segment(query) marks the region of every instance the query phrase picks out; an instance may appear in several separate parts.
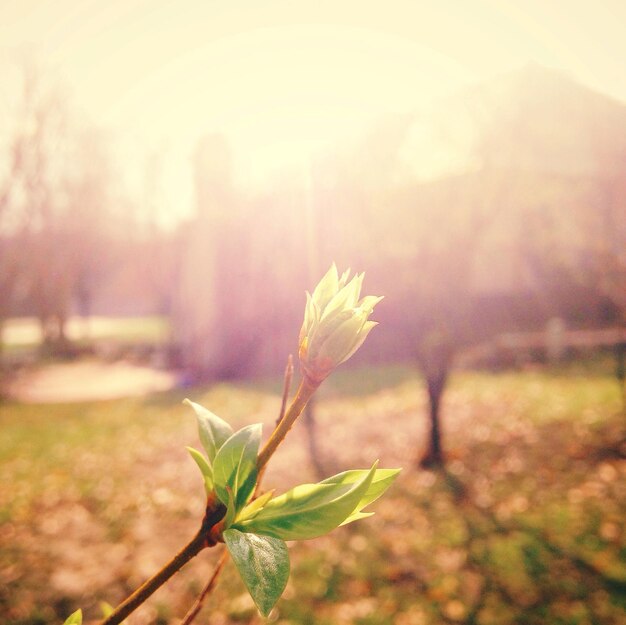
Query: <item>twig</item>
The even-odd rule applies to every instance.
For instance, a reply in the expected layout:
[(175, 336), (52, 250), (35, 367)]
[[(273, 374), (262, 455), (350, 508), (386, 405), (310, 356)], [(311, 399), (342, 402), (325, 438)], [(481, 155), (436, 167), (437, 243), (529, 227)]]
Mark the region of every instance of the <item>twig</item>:
[(207, 596), (211, 593), (224, 566), (228, 559), (228, 551), (224, 549), (209, 580), (192, 606), (186, 614), (180, 624), (181, 625), (190, 625), (200, 611)]
[(184, 547), (163, 567), (153, 576), (145, 582), (120, 604), (116, 607), (110, 615), (103, 620), (101, 625), (117, 625), (149, 598), (154, 592), (166, 582), (192, 558), (205, 548), (212, 547), (216, 544), (211, 535), (211, 530), (224, 517), (225, 507), (213, 496), (208, 499), (206, 510), (200, 529), (191, 541)]
[(144, 602), (185, 564), (203, 549), (208, 546), (206, 539), (205, 533), (201, 530), (177, 555), (156, 574), (136, 590), (111, 613), (102, 623), (102, 625), (116, 625), (120, 623), (138, 607)]
[(302, 380), (299, 386), (293, 401), (259, 454), (257, 461), (257, 468), (260, 473), (278, 447), (282, 442), (298, 417), (302, 412), (307, 403), (320, 384), (313, 383), (305, 376)]
[[(206, 598), (214, 588), (221, 571), (228, 558), (228, 551), (224, 550), (211, 577), (192, 606), (187, 613), (180, 625), (190, 625), (201, 609)], [(283, 393), (280, 411), (275, 425), (274, 434), (286, 416), (286, 408), (294, 370), (292, 355), (289, 355), (284, 375)], [(266, 464), (259, 469), (257, 483), (254, 498), (256, 498), (260, 492), (261, 484), (265, 472)], [(279, 440), (276, 447), (280, 442)]]
[(290, 353), (288, 357), (287, 363), (284, 374), (284, 382), (282, 399), (280, 412), (275, 424), (275, 428), (277, 428), (284, 417), (286, 412), (287, 403), (292, 381), (294, 368), (293, 363), (293, 357)]
[[(207, 511), (200, 529), (196, 535), (173, 559), (135, 591), (114, 610), (107, 618), (102, 621), (101, 625), (117, 625), (143, 603), (161, 586), (191, 559), (206, 547), (211, 547), (215, 545), (211, 530), (222, 520), (225, 512), (224, 505), (212, 499), (207, 506)], [(267, 463), (285, 437), (320, 384), (310, 382), (305, 375), (299, 386), (294, 399), (263, 448), (260, 453), (257, 460), (257, 469), (262, 478), (263, 471)]]
[(310, 459), (316, 476), (318, 480), (322, 480), (326, 472), (322, 459), (322, 455), (319, 449), (317, 433), (317, 426), (315, 418), (315, 398), (311, 398), (304, 410), (303, 415), (304, 423), (308, 433), (307, 437), (308, 441)]
[[(290, 353), (284, 373), (284, 381), (281, 407), (275, 424), (274, 433), (285, 417), (287, 403), (293, 376), (293, 358)], [(261, 483), (265, 473), (266, 466), (258, 467), (257, 485), (255, 489), (254, 498), (258, 497), (261, 492)]]

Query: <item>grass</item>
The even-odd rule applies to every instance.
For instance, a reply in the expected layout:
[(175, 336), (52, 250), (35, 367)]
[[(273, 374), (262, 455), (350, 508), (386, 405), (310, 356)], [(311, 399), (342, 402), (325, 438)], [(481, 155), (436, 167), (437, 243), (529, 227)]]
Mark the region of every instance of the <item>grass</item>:
[[(339, 371), (325, 387), (315, 408), (328, 474), (353, 466), (367, 466), (378, 456), (382, 466), (403, 466), (401, 477), (387, 496), (375, 504), (376, 516), (320, 539), (291, 545), (292, 578), (274, 617), (279, 624), (426, 625), (430, 623), (617, 625), (624, 622), (626, 587), (626, 465), (619, 389), (605, 363), (505, 373), (459, 372), (452, 377), (444, 403), (444, 440), (449, 458), (446, 472), (421, 471), (415, 466), (426, 440), (426, 406), (422, 385), (415, 372), (402, 366)], [(171, 556), (193, 533), (202, 513), (202, 485), (183, 447), (198, 444), (191, 411), (180, 404), (181, 391), (141, 399), (46, 406), (1, 405), (0, 465), (4, 479), (0, 488), (0, 624), (41, 625), (56, 623), (79, 606), (89, 619), (99, 617), (98, 601), (116, 602)], [(237, 425), (263, 420), (267, 434), (279, 408), (278, 382), (189, 389), (187, 394)], [(138, 614), (136, 623), (177, 623), (208, 575), (217, 555), (208, 552), (189, 565)], [(261, 623), (230, 564), (198, 623)], [(282, 490), (313, 478), (303, 426), (297, 426), (271, 463), (266, 485)]]
[[(157, 316), (147, 316), (145, 317), (91, 317), (87, 318), (75, 317), (69, 319), (66, 330), (69, 338), (78, 344), (112, 341), (126, 345), (141, 344), (161, 344), (167, 339), (169, 331), (168, 324), (165, 318)], [(34, 318), (26, 317), (9, 319), (5, 322), (2, 335), (3, 348), (9, 353), (19, 352), (34, 349), (39, 345), (41, 337), (38, 321)]]

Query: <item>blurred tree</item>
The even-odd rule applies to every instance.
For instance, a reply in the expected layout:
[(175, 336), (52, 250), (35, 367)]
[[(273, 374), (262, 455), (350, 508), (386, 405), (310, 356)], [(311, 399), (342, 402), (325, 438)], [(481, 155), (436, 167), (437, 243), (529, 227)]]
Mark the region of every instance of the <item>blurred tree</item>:
[(614, 322), (626, 289), (623, 267), (626, 239), (623, 201), (626, 143), (617, 129), (626, 128), (626, 109), (554, 72), (532, 66), (470, 92), (460, 102), (436, 112), (443, 132), (434, 145), (454, 145), (460, 118), (467, 118), (468, 139), (452, 149), (450, 172), (439, 172), (432, 182), (410, 187), (406, 202), (412, 201), (423, 217), (422, 228), (416, 228), (417, 276), (414, 287), (419, 360), (426, 379), (430, 402), (431, 432), (429, 448), (423, 459), (425, 464), (442, 463), (438, 410), (453, 352), (503, 331), (526, 330), (544, 326), (546, 320), (556, 315), (584, 326)]
[(105, 172), (96, 166), (98, 156), (91, 141), (81, 146), (76, 144), (69, 128), (68, 111), (62, 98), (58, 93), (41, 93), (34, 84), (33, 93), (35, 109), (33, 136), (24, 164), (23, 174), (25, 182), (24, 202), (32, 213), (33, 220), (28, 239), (29, 261), (26, 269), (29, 290), (28, 297), (40, 322), (44, 350), (54, 353), (65, 353), (69, 347), (66, 332), (66, 323), (70, 315), (73, 295), (80, 295), (82, 307), (87, 307), (91, 296), (90, 275), (99, 261), (97, 241), (102, 237), (97, 227), (99, 220), (104, 218), (101, 208), (104, 197), (101, 176)]
[(93, 290), (106, 265), (103, 261), (107, 248), (107, 224), (110, 218), (110, 171), (102, 137), (92, 129), (79, 129), (77, 121), (72, 120), (65, 96), (59, 86), (51, 83), (36, 64), (28, 60), (19, 66), (18, 77), (20, 89), (10, 117), (5, 120), (12, 138), (5, 147), (7, 167), (0, 193), (0, 235), (3, 239), (0, 261), (0, 319), (13, 312), (19, 300), (39, 318), (44, 349), (54, 352), (67, 351), (66, 323), (75, 298), (82, 312), (88, 313)]
[(113, 175), (111, 160), (106, 148), (106, 142), (102, 134), (94, 128), (87, 128), (74, 135), (71, 145), (71, 153), (62, 188), (66, 204), (59, 219), (67, 244), (66, 250), (55, 250), (60, 255), (69, 288), (69, 297), (83, 317), (90, 317), (95, 292), (108, 273), (115, 256), (115, 245), (113, 239), (117, 236), (116, 225), (117, 217), (114, 212)]
[[(383, 324), (356, 358), (378, 360), (415, 359), (423, 372), (430, 401), (431, 439), (423, 459), (437, 463), (443, 460), (440, 416), (444, 389), (455, 354), (466, 347), (492, 338), (500, 332), (542, 328), (549, 317), (562, 316), (567, 323), (593, 324), (600, 323), (602, 303), (591, 279), (584, 286), (567, 267), (589, 266), (610, 267), (609, 262), (592, 261), (582, 244), (598, 219), (593, 202), (598, 170), (590, 168), (592, 139), (599, 123), (606, 119), (607, 141), (624, 134), (624, 108), (556, 73), (533, 66), (460, 93), (428, 110), (385, 118), (365, 136), (325, 155), (314, 164), (314, 225), (302, 209), (308, 199), (292, 180), (273, 180), (271, 190), (251, 196), (238, 188), (230, 165), (230, 152), (223, 137), (209, 137), (199, 145), (196, 161), (197, 219), (187, 227), (176, 326), (187, 366), (212, 377), (240, 376), (263, 369), (278, 372), (284, 364), (273, 357), (293, 350), (293, 346), (282, 347), (289, 326), (301, 322), (283, 298), (307, 276), (307, 240), (317, 238), (318, 273), (334, 261), (341, 267), (364, 267), (373, 292), (387, 296), (375, 315)], [(616, 198), (605, 229), (616, 232), (622, 208)], [(611, 250), (625, 250), (621, 237)]]
[[(411, 287), (413, 301), (410, 307), (413, 325), (412, 334), (418, 363), (424, 378), (428, 395), (430, 428), (427, 447), (420, 460), (422, 466), (438, 466), (444, 463), (441, 420), (442, 399), (455, 353), (484, 337), (486, 330), (474, 314), (476, 295), (473, 278), (477, 257), (480, 253), (487, 222), (494, 218), (494, 210), (498, 204), (482, 203), (472, 207), (471, 202), (474, 182), (466, 177), (433, 186), (428, 190), (422, 188), (420, 194), (428, 196), (427, 205), (420, 206), (423, 216), (422, 227), (415, 232), (417, 250)], [(442, 205), (449, 208), (445, 211), (441, 210)]]
[(148, 291), (153, 302), (153, 308), (159, 314), (171, 319), (173, 313), (180, 271), (180, 267), (184, 242), (181, 231), (163, 228), (162, 219), (167, 210), (163, 203), (164, 194), (161, 184), (163, 165), (160, 151), (152, 150), (148, 155), (145, 166), (144, 179), (144, 213), (141, 220), (142, 226), (138, 228), (136, 246), (142, 253), (134, 255), (139, 267), (139, 278), (144, 287)]
[[(307, 158), (303, 164), (303, 183), (304, 231), (306, 255), (306, 265), (309, 284), (315, 284), (318, 276), (323, 275), (325, 269), (320, 266), (319, 254), (320, 250), (318, 212), (316, 208), (314, 180), (311, 160)], [(321, 480), (327, 473), (319, 441), (318, 426), (316, 416), (316, 400), (313, 396), (304, 409), (304, 422), (307, 432), (309, 455), (316, 477)]]
[[(249, 330), (257, 323), (253, 284), (250, 278), (250, 230), (244, 227), (232, 181), (230, 148), (223, 136), (215, 134), (203, 138), (198, 144), (194, 158), (194, 174), (197, 214), (193, 222), (184, 227), (185, 246), (181, 260), (180, 278), (174, 304), (173, 327), (174, 339), (181, 356), (180, 365), (185, 367), (194, 378), (226, 378), (244, 374), (251, 363), (255, 337)], [(242, 327), (248, 329), (247, 333), (240, 331)]]
[[(7, 165), (0, 200), (0, 231), (4, 240), (1, 248), (0, 313), (3, 319), (14, 310), (17, 294), (26, 290), (33, 265), (41, 262), (36, 253), (34, 242), (41, 230), (43, 219), (49, 208), (48, 165), (47, 155), (56, 149), (52, 136), (63, 123), (58, 100), (49, 92), (43, 90), (38, 70), (28, 59), (20, 64), (16, 78), (16, 100), (8, 105), (7, 115), (4, 120), (9, 140), (3, 147), (6, 151), (3, 160)], [(48, 132), (53, 126), (56, 131)]]
[(418, 360), (426, 382), (429, 402), (430, 432), (428, 448), (420, 463), (425, 467), (442, 465), (444, 461), (441, 432), (440, 417), (441, 401), (448, 377), (454, 352), (451, 336), (442, 328), (433, 328), (419, 344)]
[(14, 197), (17, 193), (17, 181), (21, 166), (21, 156), (23, 148), (24, 136), (15, 131), (7, 147), (8, 159), (8, 166), (0, 187), (0, 336), (0, 354), (3, 344), (2, 337), (3, 327), (6, 320), (12, 312), (15, 294), (24, 260), (23, 253), (24, 248), (21, 243), (28, 221), (25, 214), (15, 210), (15, 201)]

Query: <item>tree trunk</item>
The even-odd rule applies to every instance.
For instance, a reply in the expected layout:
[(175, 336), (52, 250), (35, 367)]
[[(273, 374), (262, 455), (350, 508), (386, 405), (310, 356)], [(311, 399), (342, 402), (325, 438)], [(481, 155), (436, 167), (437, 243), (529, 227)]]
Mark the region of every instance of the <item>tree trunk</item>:
[(440, 411), (441, 401), (447, 378), (447, 372), (443, 372), (433, 378), (427, 379), (427, 383), (429, 402), (430, 430), (428, 448), (427, 452), (420, 461), (421, 466), (426, 467), (443, 466), (444, 460), (442, 449), (442, 440), (440, 422)]
[(622, 411), (625, 416), (626, 414), (626, 387), (625, 383), (626, 377), (626, 343), (620, 342), (615, 347), (616, 368), (615, 371), (616, 377), (620, 388), (622, 400)]
[(0, 402), (2, 402), (5, 393), (6, 375), (4, 359), (4, 331), (5, 319), (2, 317), (0, 317)]
[(427, 451), (418, 463), (423, 467), (442, 467), (444, 463), (444, 456), (442, 446), (442, 437), (440, 423), (441, 401), (446, 384), (453, 357), (453, 345), (450, 336), (444, 331), (440, 329), (435, 329), (427, 334), (420, 348), (419, 360), (427, 387), (429, 403), (430, 428)]
[(304, 410), (304, 420), (307, 433), (307, 438), (309, 449), (309, 454), (312, 466), (316, 477), (320, 480), (327, 477), (324, 470), (324, 464), (322, 461), (318, 444), (317, 427), (314, 413), (315, 399), (313, 396), (309, 401)]

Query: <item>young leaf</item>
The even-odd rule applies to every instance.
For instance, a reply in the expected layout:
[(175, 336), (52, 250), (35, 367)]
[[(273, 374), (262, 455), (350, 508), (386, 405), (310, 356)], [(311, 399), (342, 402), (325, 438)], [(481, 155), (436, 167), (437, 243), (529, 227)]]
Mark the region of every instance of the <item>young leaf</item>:
[(220, 448), (233, 433), (231, 426), (219, 417), (207, 409), (200, 405), (187, 399), (182, 402), (193, 408), (197, 416), (199, 436), (207, 455), (209, 464), (212, 465), (217, 452)]
[(226, 505), (228, 504), (228, 497), (227, 487), (231, 488), (236, 512), (240, 511), (247, 502), (255, 487), (257, 474), (256, 464), (261, 434), (261, 423), (245, 427), (234, 434), (222, 445), (215, 457), (213, 468), (213, 477), (215, 490), (219, 499)]
[[(355, 515), (368, 505), (380, 497), (390, 486), (399, 474), (400, 469), (377, 469), (375, 473), (369, 488), (357, 505), (351, 516)], [(350, 484), (355, 483), (362, 479), (369, 471), (367, 470), (349, 470), (326, 479), (321, 482), (323, 484)], [(372, 514), (369, 513), (364, 516), (370, 516)], [(362, 515), (357, 518), (365, 518)], [(341, 524), (346, 524), (347, 520)], [(357, 520), (356, 517), (351, 520)]]
[(63, 625), (82, 625), (82, 610), (78, 608), (78, 610), (71, 614), (65, 621)]
[(358, 511), (353, 513), (344, 520), (339, 526), (343, 526), (358, 520), (361, 520), (372, 516), (375, 514), (372, 512), (362, 512)]
[(253, 518), (234, 523), (234, 527), (245, 531), (287, 540), (302, 540), (314, 538), (326, 534), (340, 525), (353, 513), (370, 488), (376, 469), (376, 464), (360, 480), (350, 483), (308, 484), (300, 485), (267, 503)]
[(230, 554), (249, 592), (262, 615), (267, 617), (284, 590), (288, 580), (290, 567), (287, 547), (283, 540), (241, 532), (235, 529), (229, 529), (223, 532), (223, 538)]
[(228, 500), (226, 504), (226, 513), (223, 519), (223, 526), (226, 530), (231, 526), (236, 516), (236, 510), (234, 496), (231, 488), (227, 486), (226, 489), (228, 497)]
[(269, 502), (273, 495), (274, 489), (265, 493), (254, 500), (244, 507), (240, 513), (237, 518), (238, 522), (252, 518)]
[(187, 447), (187, 449), (192, 458), (196, 463), (202, 474), (207, 494), (211, 492), (213, 488), (213, 472), (211, 467), (205, 457), (197, 450), (191, 447)]

